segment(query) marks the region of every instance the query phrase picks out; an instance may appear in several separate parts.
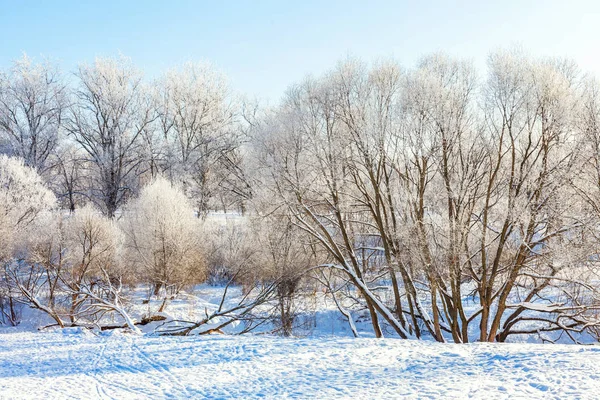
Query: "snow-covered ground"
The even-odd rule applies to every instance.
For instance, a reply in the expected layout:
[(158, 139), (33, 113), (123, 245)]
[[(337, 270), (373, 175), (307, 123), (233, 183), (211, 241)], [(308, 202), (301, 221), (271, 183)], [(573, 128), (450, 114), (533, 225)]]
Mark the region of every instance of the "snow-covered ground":
[(231, 336), (223, 335), (179, 338), (132, 335), (115, 331), (109, 334), (97, 335), (77, 327), (48, 332), (14, 332), (8, 328), (0, 331), (0, 398), (31, 398), (35, 399), (76, 398), (158, 399), (169, 398), (360, 398), (364, 399), (387, 398), (526, 398), (562, 399), (567, 398), (597, 398), (600, 392), (600, 348), (591, 346), (519, 344), (481, 344), (459, 345), (391, 339), (356, 339), (329, 337), (302, 339), (285, 339), (268, 336)]
[[(103, 331), (74, 328), (36, 330), (52, 321), (40, 311), (24, 309), (24, 322), (17, 327), (0, 326), (0, 399), (113, 398), (117, 399), (258, 398), (359, 398), (366, 399), (412, 398), (547, 399), (582, 398), (597, 399), (600, 393), (600, 346), (555, 345), (528, 343), (458, 345), (396, 339), (389, 331), (386, 339), (375, 339), (365, 311), (352, 313), (361, 338), (354, 339), (348, 325), (332, 302), (321, 293), (305, 298), (296, 339), (288, 339), (266, 334), (274, 327), (268, 324), (248, 335), (236, 335), (243, 325), (235, 323), (224, 329), (225, 335), (178, 337), (159, 337), (153, 330), (163, 322), (152, 323), (141, 327), (144, 334), (139, 336), (120, 330)], [(171, 301), (163, 314), (174, 319), (198, 320), (218, 307), (223, 291), (222, 287), (201, 285)], [(135, 293), (130, 311), (135, 320), (155, 313), (162, 301), (143, 302), (145, 290), (140, 288)], [(225, 305), (234, 306), (243, 297), (239, 287), (231, 287)]]

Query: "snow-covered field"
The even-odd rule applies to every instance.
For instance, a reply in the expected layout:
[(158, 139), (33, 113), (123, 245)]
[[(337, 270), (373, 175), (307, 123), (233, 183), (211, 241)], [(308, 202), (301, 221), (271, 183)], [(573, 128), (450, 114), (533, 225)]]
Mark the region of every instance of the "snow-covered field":
[(14, 332), (9, 329), (0, 330), (0, 398), (30, 398), (35, 399), (76, 398), (158, 399), (169, 398), (357, 398), (362, 399), (387, 398), (528, 398), (560, 399), (569, 398), (598, 398), (600, 391), (600, 348), (591, 346), (518, 344), (481, 344), (459, 345), (389, 339), (357, 339), (326, 337), (303, 339), (285, 339), (268, 336), (231, 336), (223, 335), (177, 338), (132, 335), (118, 332), (99, 336), (78, 328), (70, 328), (61, 331), (43, 332)]

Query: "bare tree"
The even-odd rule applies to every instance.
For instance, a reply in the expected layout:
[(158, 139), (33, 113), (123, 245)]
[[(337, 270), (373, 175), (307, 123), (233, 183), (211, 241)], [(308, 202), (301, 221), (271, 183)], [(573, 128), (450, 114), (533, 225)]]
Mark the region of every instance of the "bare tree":
[(63, 209), (67, 209), (71, 212), (75, 211), (76, 207), (86, 204), (86, 190), (85, 185), (87, 177), (86, 165), (86, 157), (82, 150), (74, 143), (65, 143), (58, 150), (54, 158), (54, 167), (51, 172), (48, 179), (49, 185), (53, 190), (57, 197)]
[(303, 237), (287, 216), (271, 213), (266, 217), (259, 217), (261, 222), (253, 222), (255, 241), (257, 252), (254, 262), (260, 280), (268, 284), (276, 283), (275, 290), (276, 301), (275, 306), (276, 324), (282, 335), (289, 336), (293, 334), (299, 308), (298, 299), (302, 281), (310, 270), (318, 264), (314, 246)]

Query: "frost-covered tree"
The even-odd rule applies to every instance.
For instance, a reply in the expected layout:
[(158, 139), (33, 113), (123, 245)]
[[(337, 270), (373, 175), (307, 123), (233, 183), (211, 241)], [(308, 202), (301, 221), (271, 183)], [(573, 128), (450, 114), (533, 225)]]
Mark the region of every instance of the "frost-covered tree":
[(49, 158), (55, 151), (61, 138), (61, 127), (68, 98), (67, 88), (57, 68), (49, 62), (36, 63), (25, 55), (20, 59), (15, 61), (8, 73), (0, 74), (0, 147), (0, 151), (23, 158), (26, 165), (31, 166), (41, 173), (45, 172), (50, 166)]
[(353, 79), (352, 99), (363, 99), (365, 94), (355, 90), (368, 88), (363, 65), (351, 61), (340, 66), (338, 70), (320, 80), (309, 79), (290, 90), (278, 114), (265, 123), (259, 141), (261, 162), (267, 169), (266, 184), (272, 188), (274, 197), (280, 200), (280, 205), (287, 207), (295, 224), (315, 240), (327, 253), (326, 264), (341, 271), (361, 295), (369, 312), (375, 334), (380, 338), (383, 334), (379, 321), (380, 317), (385, 318), (401, 337), (407, 337), (411, 335), (389, 308), (379, 299), (369, 286), (369, 281), (357, 250), (360, 233), (369, 228), (369, 221), (362, 227), (359, 222), (369, 215), (369, 210), (357, 201), (357, 193), (352, 174), (354, 151), (351, 132), (345, 127), (339, 116), (340, 98), (337, 85), (345, 79)]
[(133, 67), (128, 59), (122, 57), (117, 59), (97, 59), (93, 65), (81, 65), (77, 74), (79, 82), (66, 123), (67, 130), (84, 151), (90, 168), (89, 196), (92, 201), (101, 207), (110, 218), (114, 217), (116, 211), (138, 187), (138, 177), (143, 171), (143, 159), (142, 135), (154, 118), (151, 103), (144, 87), (141, 73)]
[(162, 172), (174, 181), (182, 183), (185, 191), (194, 201), (200, 214), (206, 213), (219, 190), (220, 183), (230, 175), (230, 163), (235, 161), (236, 151), (240, 143), (235, 124), (235, 101), (224, 76), (209, 65), (188, 63), (179, 68), (170, 71), (158, 82), (157, 97), (160, 130), (166, 142), (166, 157)]
[(79, 206), (85, 204), (87, 195), (86, 188), (87, 173), (86, 166), (86, 156), (82, 149), (75, 143), (65, 141), (57, 150), (54, 159), (54, 167), (49, 175), (47, 179), (49, 186), (56, 195), (62, 208), (67, 209), (72, 212)]
[(133, 267), (143, 282), (153, 285), (155, 296), (162, 292), (164, 301), (161, 310), (166, 306), (167, 296), (178, 292), (186, 285), (204, 281), (206, 274), (206, 270), (199, 222), (194, 216), (194, 209), (182, 190), (164, 178), (158, 177), (143, 188), (138, 197), (133, 199), (127, 204), (123, 221), (123, 229), (125, 233), (127, 262)]

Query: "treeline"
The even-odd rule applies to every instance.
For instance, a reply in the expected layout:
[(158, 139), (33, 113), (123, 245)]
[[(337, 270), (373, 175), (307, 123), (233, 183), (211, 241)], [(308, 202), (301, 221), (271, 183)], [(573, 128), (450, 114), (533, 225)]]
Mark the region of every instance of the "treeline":
[[(157, 294), (166, 287), (200, 282), (215, 274), (215, 264), (231, 268), (225, 275), (258, 292), (256, 299), (276, 298), (282, 331), (292, 333), (295, 294), (303, 275), (319, 282), (358, 336), (352, 313), (367, 310), (376, 337), (388, 330), (403, 338), (432, 338), (439, 341), (505, 341), (513, 335), (534, 335), (546, 342), (566, 337), (578, 342), (598, 337), (598, 230), (600, 219), (600, 87), (595, 79), (582, 73), (574, 63), (560, 59), (535, 59), (515, 50), (490, 54), (486, 76), (479, 75), (470, 63), (438, 54), (423, 58), (414, 69), (405, 69), (391, 60), (370, 65), (349, 58), (327, 73), (291, 86), (277, 107), (261, 108), (235, 98), (221, 76), (205, 66), (187, 65), (150, 84), (124, 59), (104, 60), (80, 68), (73, 83), (67, 86), (53, 67), (20, 60), (0, 84), (0, 135), (3, 151), (24, 161), (2, 158), (4, 164), (37, 182), (31, 195), (13, 183), (20, 180), (0, 169), (1, 191), (8, 198), (5, 227), (23, 226), (23, 237), (11, 241), (23, 247), (33, 235), (29, 227), (63, 220), (55, 216), (44, 221), (36, 203), (56, 208), (50, 188), (59, 199), (62, 210), (74, 211), (67, 223), (94, 217), (108, 225), (118, 224), (125, 246), (127, 273), (83, 273), (94, 282), (82, 293), (77, 279), (53, 278), (56, 267), (38, 260), (24, 261), (35, 252), (4, 246), (3, 261), (10, 290), (19, 289), (20, 299), (30, 290), (17, 282), (36, 269), (46, 297), (53, 281), (63, 282), (62, 291), (71, 295), (69, 305), (117, 298), (116, 282), (129, 274), (133, 282), (154, 285)], [(216, 209), (248, 212), (244, 225), (250, 234), (231, 234), (211, 251), (205, 239), (220, 236), (206, 231), (207, 221), (197, 217)], [(159, 241), (162, 223), (176, 233), (166, 251), (142, 247)], [(97, 295), (95, 281), (111, 288), (110, 295)], [(11, 218), (10, 203), (24, 208)], [(86, 263), (79, 252), (73, 270)], [(92, 202), (105, 216), (82, 205)], [(20, 237), (9, 231), (3, 238)], [(22, 162), (34, 169), (13, 166)], [(67, 250), (82, 247), (66, 243)]]
[(70, 80), (51, 63), (35, 63), (26, 56), (14, 63), (12, 68), (0, 75), (0, 148), (3, 153), (19, 157), (44, 177), (58, 197), (63, 208), (73, 210), (79, 205), (92, 202), (111, 218), (131, 195), (138, 193), (141, 184), (160, 174), (181, 183), (201, 215), (210, 208), (239, 208), (250, 194), (240, 170), (240, 147), (247, 139), (248, 120), (253, 117), (254, 109), (232, 92), (223, 76), (207, 64), (185, 64), (153, 82), (144, 82), (142, 73), (125, 58), (97, 59), (93, 65), (81, 65)]

